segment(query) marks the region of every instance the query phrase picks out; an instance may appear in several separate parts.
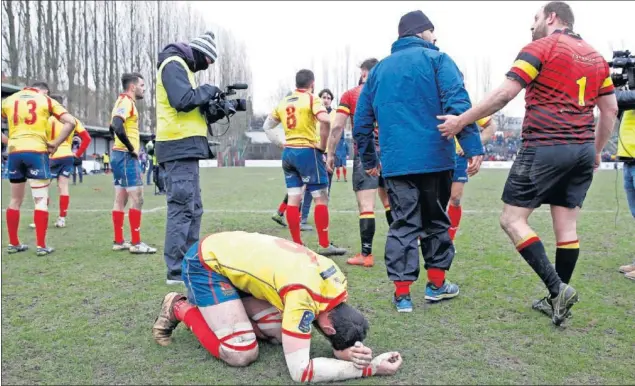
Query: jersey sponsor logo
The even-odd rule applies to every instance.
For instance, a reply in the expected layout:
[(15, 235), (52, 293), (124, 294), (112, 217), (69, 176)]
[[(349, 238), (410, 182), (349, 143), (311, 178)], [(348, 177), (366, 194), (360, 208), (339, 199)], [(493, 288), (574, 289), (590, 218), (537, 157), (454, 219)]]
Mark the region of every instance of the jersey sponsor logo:
[(287, 98), (287, 102), (290, 102), (288, 103), (297, 101), (300, 99), (297, 97), (292, 97), (288, 99)]
[(331, 266), (331, 267), (324, 271), (320, 273), (320, 276), (325, 280), (333, 275), (337, 272), (335, 266)]
[(310, 180), (310, 176), (304, 176), (306, 177), (302, 177), (302, 180), (304, 183), (308, 183)]
[(230, 284), (225, 282), (220, 282), (219, 285), (224, 296), (230, 296), (235, 294), (236, 292), (235, 288)]
[(315, 316), (313, 312), (309, 311), (305, 311), (302, 317), (298, 326), (298, 330), (304, 333), (309, 333), (311, 330), (311, 324), (315, 318)]
[(125, 107), (121, 107), (116, 110), (116, 115), (124, 115), (126, 111)]

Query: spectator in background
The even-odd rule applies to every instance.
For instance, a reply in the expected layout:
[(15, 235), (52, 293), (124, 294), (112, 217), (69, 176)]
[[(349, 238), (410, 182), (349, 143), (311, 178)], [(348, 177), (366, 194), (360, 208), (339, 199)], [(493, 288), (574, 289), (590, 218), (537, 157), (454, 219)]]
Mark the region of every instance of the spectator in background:
[(108, 173), (110, 169), (110, 157), (108, 153), (107, 152), (103, 154), (103, 161), (104, 173)]

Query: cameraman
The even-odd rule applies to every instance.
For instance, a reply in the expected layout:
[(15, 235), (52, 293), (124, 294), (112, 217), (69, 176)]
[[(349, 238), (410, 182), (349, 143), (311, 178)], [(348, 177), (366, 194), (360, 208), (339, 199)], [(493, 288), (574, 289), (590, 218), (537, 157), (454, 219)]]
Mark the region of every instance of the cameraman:
[[(624, 186), (631, 214), (635, 219), (635, 90), (616, 90), (616, 95), (620, 112), (620, 125), (618, 135), (618, 144), (617, 159), (623, 163)], [(627, 278), (635, 280), (635, 261), (631, 264), (620, 267), (620, 272), (624, 273)]]
[(205, 70), (217, 60), (217, 46), (214, 33), (208, 32), (188, 43), (179, 43), (169, 44), (159, 55), (156, 88), (156, 105), (157, 123), (155, 149), (157, 162), (162, 170), (167, 193), (167, 218), (164, 248), (164, 257), (167, 267), (167, 284), (182, 284), (181, 271), (181, 263), (184, 255), (191, 245), (198, 240), (203, 209), (200, 192), (199, 175), (199, 160), (211, 158), (211, 153), (207, 140), (207, 126), (206, 121), (199, 108), (219, 94), (220, 90), (216, 87), (208, 84), (197, 86), (194, 73)]

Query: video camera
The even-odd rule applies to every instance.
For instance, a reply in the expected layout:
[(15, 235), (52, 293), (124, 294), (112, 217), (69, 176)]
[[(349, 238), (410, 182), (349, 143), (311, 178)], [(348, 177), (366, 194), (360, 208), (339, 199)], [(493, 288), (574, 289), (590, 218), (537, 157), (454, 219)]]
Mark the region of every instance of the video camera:
[(635, 56), (628, 50), (623, 51), (613, 51), (613, 59), (608, 63), (611, 68), (616, 69), (621, 69), (621, 73), (613, 72), (611, 75), (612, 80), (615, 87), (620, 87), (627, 85), (630, 90), (635, 90)]
[(245, 99), (227, 99), (228, 96), (235, 95), (237, 90), (245, 90), (248, 88), (248, 84), (237, 83), (228, 86), (226, 91), (218, 93), (208, 104), (200, 107), (202, 113), (206, 120), (210, 133), (212, 133), (211, 125), (223, 118), (227, 117), (229, 123), (229, 118), (239, 111), (247, 111), (247, 104)]

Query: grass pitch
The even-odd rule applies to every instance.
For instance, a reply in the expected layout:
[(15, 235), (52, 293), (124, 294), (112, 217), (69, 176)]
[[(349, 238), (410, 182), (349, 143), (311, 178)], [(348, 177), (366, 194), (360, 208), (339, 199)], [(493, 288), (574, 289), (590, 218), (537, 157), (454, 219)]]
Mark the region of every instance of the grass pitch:
[[(350, 303), (365, 312), (372, 326), (366, 343), (376, 354), (395, 349), (404, 356), (404, 364), (396, 376), (348, 381), (359, 384), (635, 384), (635, 284), (617, 272), (617, 267), (632, 260), (635, 248), (635, 223), (628, 212), (622, 186), (622, 176), (612, 171), (597, 172), (578, 225), (582, 253), (572, 281), (582, 300), (573, 308), (573, 317), (557, 329), (548, 318), (531, 309), (531, 301), (545, 295), (544, 286), (518, 254), (498, 225), (500, 197), (507, 170), (484, 170), (467, 185), (463, 202), (464, 214), (456, 242), (458, 252), (447, 278), (460, 285), (461, 295), (452, 301), (429, 305), (424, 302), (425, 271), (413, 288), (414, 313), (398, 314), (389, 302), (393, 288), (387, 278), (382, 258), (387, 228), (382, 212), (378, 213), (374, 252), (377, 264), (371, 269), (347, 266), (343, 256), (334, 259), (349, 278)], [(113, 198), (112, 175), (87, 176), (81, 185), (71, 186), (71, 206), (65, 229), (49, 228), (48, 242), (57, 249), (52, 256), (35, 256), (35, 234), (27, 225), (32, 221), (32, 203), (26, 198), (20, 226), (21, 241), (32, 247), (28, 252), (8, 256), (5, 219), (2, 228), (2, 384), (290, 384), (281, 347), (262, 344), (258, 361), (245, 369), (230, 368), (208, 354), (186, 328), (179, 326), (169, 347), (155, 345), (150, 331), (164, 294), (176, 288), (166, 286), (162, 250), (165, 227), (165, 196), (153, 196), (151, 187), (147, 187), (142, 224), (142, 240), (159, 248), (157, 255), (139, 256), (110, 250), (113, 238), (110, 212)], [(290, 238), (288, 231), (269, 219), (285, 194), (282, 172), (276, 168), (202, 169), (201, 180), (205, 210), (201, 234), (226, 230), (255, 231)], [(333, 182), (331, 206), (331, 239), (356, 254), (360, 247), (356, 202), (349, 182)], [(542, 208), (529, 220), (553, 258), (556, 247), (547, 208)], [(313, 339), (312, 356), (330, 356), (329, 345), (318, 333)], [(56, 184), (52, 184), (50, 227), (58, 215)], [(315, 232), (303, 232), (303, 239), (311, 247), (318, 245)], [(9, 184), (2, 181), (2, 208), (9, 204)], [(620, 208), (616, 227), (616, 197)]]

